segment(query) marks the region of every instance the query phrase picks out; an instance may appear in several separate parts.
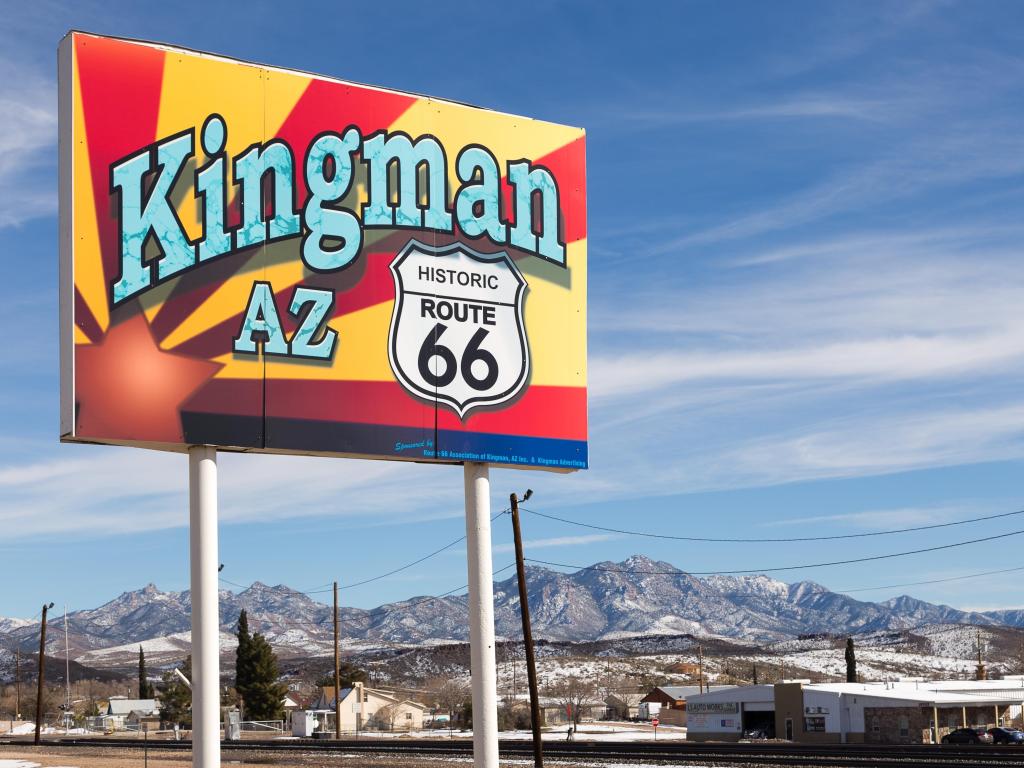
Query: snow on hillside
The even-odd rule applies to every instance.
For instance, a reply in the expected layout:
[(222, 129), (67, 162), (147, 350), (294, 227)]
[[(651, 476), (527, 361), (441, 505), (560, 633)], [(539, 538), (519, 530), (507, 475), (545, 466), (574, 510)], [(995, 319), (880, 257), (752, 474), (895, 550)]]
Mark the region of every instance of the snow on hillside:
[[(881, 680), (910, 676), (933, 677), (937, 674), (946, 677), (955, 677), (974, 673), (974, 662), (968, 658), (932, 655), (861, 646), (856, 649), (857, 671), (865, 680)], [(783, 656), (755, 655), (744, 658), (747, 662), (756, 663), (764, 669), (777, 669), (784, 663), (787, 677), (793, 677), (804, 671), (836, 678), (845, 677), (845, 661), (842, 649), (818, 649), (788, 653)]]
[(993, 636), (988, 630), (962, 625), (937, 624), (914, 628), (913, 633), (926, 639), (930, 650), (934, 654), (942, 656), (954, 656), (964, 658), (970, 658), (975, 656), (977, 652), (977, 643), (980, 636), (983, 647), (992, 640)]
[(0, 617), (0, 633), (6, 633), (33, 624), (34, 622), (30, 620), (10, 617)]
[[(76, 658), (75, 661), (87, 666), (108, 666), (115, 663), (129, 663), (137, 658), (140, 646), (148, 661), (154, 665), (172, 664), (182, 660), (191, 653), (191, 632), (184, 632), (164, 637), (154, 638), (138, 642), (90, 651)], [(237, 646), (237, 638), (229, 633), (220, 632), (219, 643), (221, 653), (234, 652)]]
[[(964, 625), (984, 625), (1002, 633), (1005, 622), (1024, 622), (1024, 611), (967, 612), (906, 597), (879, 603), (858, 600), (809, 581), (790, 584), (763, 575), (694, 577), (667, 563), (636, 555), (620, 563), (601, 563), (602, 569), (565, 573), (533, 566), (527, 569), (534, 638), (552, 642), (607, 643), (593, 654), (638, 656), (631, 644), (686, 650), (679, 637), (706, 645), (726, 640), (734, 645), (764, 646), (776, 654), (826, 650), (853, 634), (860, 645), (955, 658), (973, 658), (974, 630)], [(124, 593), (97, 608), (73, 612), (67, 616), (72, 657), (86, 664), (120, 666), (140, 644), (153, 643), (152, 651), (169, 659), (186, 651), (191, 605), (189, 592), (163, 592), (153, 585)], [(233, 633), (241, 610), (247, 610), (252, 631), (262, 633), (282, 658), (328, 656), (333, 648), (331, 608), (283, 585), (270, 586), (257, 582), (238, 593), (220, 592), (220, 631)], [(411, 598), (371, 609), (341, 608), (342, 644), (352, 652), (443, 645), (468, 641), (468, 614), (464, 595), (426, 600)], [(516, 641), (521, 635), (517, 582), (513, 577), (494, 584), (496, 636)], [(19, 619), (1, 619), (0, 634), (5, 647), (28, 643), (38, 636), (38, 625)], [(62, 629), (62, 617), (54, 620), (55, 631)]]

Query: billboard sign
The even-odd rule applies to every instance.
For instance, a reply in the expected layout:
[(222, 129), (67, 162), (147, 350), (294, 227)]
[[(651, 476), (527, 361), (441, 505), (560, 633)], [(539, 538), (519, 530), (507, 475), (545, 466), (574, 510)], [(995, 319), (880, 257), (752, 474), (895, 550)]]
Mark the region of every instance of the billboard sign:
[(351, 456), (450, 463), (469, 461), (566, 471), (587, 467), (585, 133), (581, 130), (451, 102), (149, 43), (74, 32), (60, 46), (61, 439), (177, 450), (201, 443), (229, 450)]

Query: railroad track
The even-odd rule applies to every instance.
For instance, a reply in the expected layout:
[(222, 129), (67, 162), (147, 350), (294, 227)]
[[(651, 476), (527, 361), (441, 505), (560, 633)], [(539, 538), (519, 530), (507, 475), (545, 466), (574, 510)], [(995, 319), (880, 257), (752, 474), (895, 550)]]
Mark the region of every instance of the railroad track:
[[(673, 742), (573, 742), (551, 741), (544, 744), (545, 756), (554, 760), (615, 760), (621, 762), (689, 764), (727, 763), (772, 766), (849, 766), (853, 768), (964, 768), (968, 766), (1024, 766), (1024, 747), (960, 746), (949, 745), (877, 746), (871, 745), (720, 744)], [(451, 741), (418, 739), (359, 739), (355, 740), (274, 740), (223, 742), (223, 752), (298, 753), (314, 754), (367, 753), (418, 756), (472, 755), (473, 743), (468, 740)], [(138, 739), (95, 738), (89, 739), (56, 738), (44, 740), (47, 747), (70, 748), (121, 748), (142, 749), (144, 744)], [(533, 754), (530, 741), (501, 741), (499, 750), (504, 757), (528, 757)], [(152, 750), (191, 750), (190, 741), (151, 740), (145, 746)], [(26, 745), (26, 741), (12, 738), (0, 741), (0, 745)]]

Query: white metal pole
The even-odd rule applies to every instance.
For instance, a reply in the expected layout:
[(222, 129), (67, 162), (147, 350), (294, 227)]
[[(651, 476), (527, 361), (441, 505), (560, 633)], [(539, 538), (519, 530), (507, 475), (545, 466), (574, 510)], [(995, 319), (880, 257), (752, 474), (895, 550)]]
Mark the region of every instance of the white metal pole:
[(490, 495), (488, 465), (484, 463), (466, 462), (464, 468), (469, 587), (469, 611), (472, 693), (472, 712), (475, 768), (499, 768), (495, 641), (493, 598), (493, 572), (490, 517)]
[(192, 670), (193, 768), (220, 768), (220, 714), (218, 554), (217, 503), (217, 461), (215, 448), (208, 446), (191, 446), (189, 452), (191, 593), (192, 607)]
[(64, 618), (65, 652), (66, 664), (65, 685), (66, 691), (65, 700), (64, 719), (65, 733), (69, 728), (69, 718), (71, 711), (70, 678), (70, 664), (69, 643), (67, 603), (64, 606)]

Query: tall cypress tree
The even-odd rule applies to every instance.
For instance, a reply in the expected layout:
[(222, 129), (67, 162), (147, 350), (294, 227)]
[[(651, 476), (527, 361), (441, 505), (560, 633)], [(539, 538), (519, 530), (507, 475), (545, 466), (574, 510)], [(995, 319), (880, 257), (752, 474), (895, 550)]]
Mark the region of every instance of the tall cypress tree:
[(282, 700), (288, 688), (277, 682), (279, 676), (276, 657), (266, 639), (259, 633), (250, 634), (246, 610), (242, 610), (239, 617), (237, 637), (238, 645), (236, 656), (236, 689), (243, 703), (245, 717), (250, 720), (277, 720), (283, 718)]
[(251, 677), (244, 688), (239, 691), (243, 697), (245, 704), (246, 718), (252, 720), (281, 720), (284, 714), (282, 701), (288, 687), (278, 682), (279, 673), (276, 656), (267, 640), (260, 633), (255, 633), (252, 637), (249, 645)]
[(148, 679), (143, 648), (140, 644), (139, 650), (138, 669), (138, 699), (150, 699), (154, 697), (154, 690)]
[(247, 612), (243, 609), (240, 614), (237, 629), (236, 672), (235, 685), (236, 691), (243, 697), (246, 713), (248, 710), (248, 702), (245, 692), (251, 684), (253, 677), (252, 650), (252, 639), (248, 627)]
[(845, 658), (846, 662), (846, 678), (847, 682), (857, 682), (856, 661), (853, 638), (849, 637), (846, 644)]

